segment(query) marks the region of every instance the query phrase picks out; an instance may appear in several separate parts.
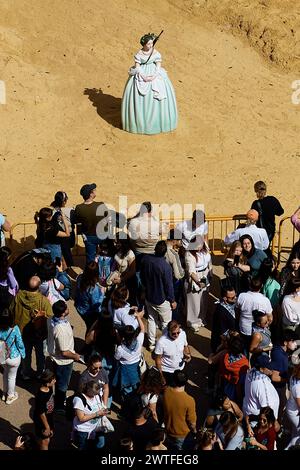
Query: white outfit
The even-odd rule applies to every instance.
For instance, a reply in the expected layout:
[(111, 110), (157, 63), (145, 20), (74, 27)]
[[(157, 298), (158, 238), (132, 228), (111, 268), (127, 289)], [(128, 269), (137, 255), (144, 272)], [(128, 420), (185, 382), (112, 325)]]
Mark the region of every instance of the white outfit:
[(135, 255), (133, 251), (131, 250), (129, 250), (126, 256), (122, 258), (121, 256), (120, 258), (119, 252), (115, 254), (114, 259), (118, 266), (117, 270), (118, 268), (119, 273), (123, 273), (127, 270), (130, 265), (135, 259)]
[(258, 292), (247, 291), (249, 292), (239, 294), (237, 301), (236, 306), (240, 311), (239, 328), (241, 333), (248, 336), (252, 336), (252, 324), (254, 320), (252, 314), (253, 310), (258, 310), (264, 312), (268, 314), (272, 314), (272, 306), (269, 299), (262, 294)]
[(148, 321), (147, 319), (148, 329), (148, 339), (150, 347), (155, 345), (156, 337), (156, 329), (159, 325), (163, 331), (166, 328), (168, 323), (172, 320), (172, 312), (170, 302), (166, 300), (160, 305), (151, 304), (146, 298), (145, 303), (148, 315)]
[(243, 411), (244, 415), (259, 415), (261, 407), (270, 406), (273, 410), (276, 419), (278, 418), (279, 402), (279, 397), (277, 392), (275, 388), (272, 384), (270, 379), (268, 376), (253, 368), (250, 370), (248, 370), (245, 381), (245, 394), (243, 402)]
[[(100, 400), (98, 395), (92, 398), (88, 397), (84, 395), (87, 403), (91, 409), (86, 406), (85, 407), (81, 398), (75, 396), (73, 400), (73, 408), (79, 410), (83, 411), (85, 415), (91, 415), (100, 410), (104, 408)], [(77, 416), (75, 416), (73, 422), (73, 429), (81, 432), (85, 432), (89, 433), (89, 437), (91, 437), (90, 434), (95, 430), (98, 425), (100, 420), (99, 417), (90, 420), (83, 423), (80, 422)]]
[(159, 339), (156, 344), (155, 350), (155, 354), (162, 356), (161, 359), (162, 367), (162, 371), (165, 372), (174, 373), (174, 371), (180, 369), (181, 371), (184, 367), (185, 363), (183, 359), (184, 353), (184, 347), (188, 345), (187, 340), (186, 334), (182, 329), (179, 335), (174, 340), (169, 337), (167, 329)]
[(0, 247), (6, 246), (5, 245), (5, 235), (3, 230), (2, 229), (2, 224), (3, 226), (5, 222), (5, 218), (1, 213), (0, 215)]
[(224, 241), (226, 245), (231, 245), (234, 241), (239, 240), (242, 235), (249, 235), (252, 237), (255, 248), (262, 250), (266, 250), (269, 246), (270, 241), (269, 241), (267, 233), (264, 228), (259, 228), (255, 225), (252, 224), (243, 228), (239, 228), (229, 234), (225, 237)]
[(284, 296), (282, 304), (282, 309), (283, 313), (282, 322), (284, 326), (296, 326), (300, 324), (300, 302), (295, 301), (294, 299), (294, 295), (292, 294)]
[(75, 361), (72, 359), (64, 358), (61, 353), (61, 351), (70, 351), (75, 354), (74, 345), (74, 340), (73, 331), (69, 321), (58, 323), (53, 327), (51, 322), (53, 321), (49, 318), (47, 322), (48, 330), (48, 350), (49, 354), (54, 361), (59, 365), (67, 365)]
[(108, 306), (108, 310), (112, 315), (113, 313), (113, 322), (115, 327), (118, 328), (122, 328), (126, 326), (127, 325), (131, 325), (135, 329), (137, 329), (139, 325), (138, 321), (134, 315), (127, 314), (129, 313), (131, 306), (127, 303), (124, 307), (116, 309), (113, 309), (112, 305), (110, 300)]
[(180, 231), (182, 234), (182, 245), (186, 250), (188, 247), (189, 243), (192, 238), (198, 235), (200, 235), (203, 237), (208, 234), (208, 223), (204, 222), (194, 229), (193, 230), (192, 224), (192, 220), (187, 220), (180, 223), (176, 225), (176, 231)]
[(158, 400), (158, 395), (157, 395), (153, 393), (148, 393), (146, 394), (142, 394), (141, 397), (142, 403), (145, 408), (151, 404), (156, 404)]
[[(167, 73), (165, 69), (159, 66), (156, 71), (154, 79), (150, 82), (145, 82), (143, 78), (142, 74), (139, 73), (139, 68), (130, 69), (129, 74), (133, 73), (136, 81), (137, 88), (140, 94), (144, 96), (148, 94), (152, 89), (153, 93), (153, 98), (160, 101), (167, 98), (165, 79), (167, 77)], [(141, 64), (144, 62), (145, 56), (141, 50), (134, 57), (136, 63)], [(161, 62), (161, 54), (155, 50), (156, 56), (155, 62)]]
[(300, 380), (296, 379), (295, 377), (291, 377), (290, 382), (290, 396), (286, 404), (286, 413), (287, 417), (292, 425), (292, 437), (296, 437), (300, 432), (300, 408), (295, 400), (300, 398)]
[(12, 359), (8, 358), (3, 365), (3, 394), (7, 394), (9, 396), (14, 396), (15, 394), (16, 377), (18, 368), (21, 362), (21, 354), (17, 357)]
[(63, 285), (56, 279), (52, 279), (48, 281), (45, 281), (40, 285), (39, 290), (49, 301), (51, 305), (60, 300), (66, 301), (65, 300), (58, 289)]
[(139, 253), (150, 254), (154, 254), (155, 244), (159, 241), (161, 232), (160, 221), (154, 217), (147, 214), (131, 219), (128, 226), (128, 230), (132, 245), (135, 252)]
[(184, 285), (185, 287), (187, 314), (187, 325), (197, 330), (200, 326), (204, 326), (206, 318), (208, 305), (208, 300), (209, 286), (202, 288), (195, 283), (191, 278), (191, 274), (195, 273), (200, 281), (203, 278), (207, 279), (207, 283), (208, 285), (211, 274), (210, 268), (211, 262), (211, 257), (210, 253), (201, 252), (197, 252), (197, 260), (188, 250), (185, 254), (186, 280)]
[(140, 361), (141, 357), (142, 348), (144, 340), (144, 333), (142, 332), (141, 331), (137, 337), (137, 342), (136, 346), (133, 350), (129, 350), (125, 345), (124, 343), (123, 343), (117, 347), (117, 349), (115, 353), (115, 359), (120, 361), (121, 364), (127, 365), (136, 363)]

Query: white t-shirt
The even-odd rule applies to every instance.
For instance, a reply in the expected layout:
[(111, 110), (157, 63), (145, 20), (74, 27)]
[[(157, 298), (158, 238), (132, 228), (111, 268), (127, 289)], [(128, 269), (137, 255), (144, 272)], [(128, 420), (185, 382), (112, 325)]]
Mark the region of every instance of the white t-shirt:
[(140, 361), (141, 357), (142, 348), (144, 340), (144, 333), (140, 332), (136, 340), (136, 345), (134, 349), (132, 351), (127, 348), (123, 343), (117, 347), (117, 349), (115, 353), (115, 359), (120, 361), (120, 363), (125, 365), (128, 364), (133, 364)]
[(188, 246), (190, 241), (194, 236), (200, 235), (203, 237), (208, 234), (208, 223), (206, 222), (202, 223), (198, 228), (193, 229), (192, 224), (192, 220), (187, 220), (180, 223), (176, 225), (176, 231), (180, 231), (182, 234), (182, 245), (186, 250)]
[(65, 300), (58, 289), (63, 285), (56, 279), (52, 279), (48, 281), (45, 281), (40, 285), (39, 290), (45, 297), (47, 297), (51, 305), (60, 300), (66, 301)]
[(297, 398), (300, 398), (300, 380), (298, 380), (294, 377), (290, 377), (290, 396), (287, 402), (286, 407), (286, 411), (292, 412), (299, 413), (299, 409), (298, 405), (296, 401)]
[(0, 215), (0, 247), (5, 246), (5, 236), (3, 230), (1, 230), (2, 226), (2, 224), (3, 226), (5, 222), (5, 218), (1, 213)]
[(259, 415), (261, 407), (269, 406), (273, 409), (276, 420), (278, 416), (279, 402), (279, 398), (278, 394), (269, 377), (253, 368), (247, 372), (245, 383), (245, 394), (243, 402), (243, 410), (244, 414), (248, 415), (252, 414), (255, 415)]
[(113, 309), (113, 308), (110, 300), (109, 305), (109, 310), (113, 315), (113, 320), (114, 326), (118, 328), (123, 327), (127, 325), (131, 325), (136, 329), (137, 329), (139, 325), (138, 321), (134, 315), (132, 315), (128, 314), (129, 311), (131, 307), (128, 303), (123, 307), (118, 309)]
[(283, 324), (286, 326), (291, 326), (300, 324), (300, 302), (298, 302), (294, 300), (294, 296), (291, 294), (292, 295), (288, 295), (284, 296), (282, 304), (283, 317), (282, 318)]
[(133, 251), (131, 250), (129, 250), (126, 256), (122, 258), (120, 256), (119, 252), (115, 254), (114, 259), (118, 265), (118, 271), (121, 273), (125, 272), (129, 266), (135, 259), (135, 255)]
[(59, 365), (66, 365), (72, 363), (73, 359), (64, 358), (61, 353), (61, 351), (70, 351), (75, 354), (74, 345), (74, 340), (73, 331), (69, 321), (66, 321), (56, 324), (53, 328), (50, 317), (47, 322), (48, 330), (48, 351), (53, 360)]
[[(84, 395), (87, 403), (91, 409), (86, 406), (85, 407), (81, 398), (75, 396), (73, 400), (73, 408), (83, 411), (87, 415), (92, 415), (97, 411), (102, 409), (103, 407), (97, 394), (94, 398), (90, 398)], [(76, 415), (75, 416), (73, 422), (73, 429), (78, 430), (76, 431), (86, 432), (90, 433), (94, 431), (97, 426), (99, 421), (99, 417), (90, 420), (83, 423), (81, 423)]]
[(153, 404), (157, 403), (158, 399), (158, 395), (157, 395), (153, 393), (149, 393), (145, 394), (142, 394), (141, 398), (143, 406), (145, 407), (151, 404)]
[(183, 355), (184, 347), (188, 345), (187, 340), (186, 334), (182, 329), (179, 335), (174, 340), (169, 337), (167, 330), (165, 330), (163, 334), (159, 339), (156, 344), (155, 350), (155, 354), (161, 355), (162, 369), (163, 372), (168, 372), (172, 373), (176, 370), (180, 369), (181, 370), (183, 369), (185, 364), (183, 360)]
[(253, 292), (249, 291), (245, 293), (241, 293), (238, 297), (236, 307), (240, 309), (241, 313), (240, 315), (239, 326), (240, 332), (245, 335), (250, 336), (252, 335), (252, 328), (253, 318), (252, 311), (257, 310), (271, 314), (273, 309), (269, 299), (262, 294), (258, 292)]

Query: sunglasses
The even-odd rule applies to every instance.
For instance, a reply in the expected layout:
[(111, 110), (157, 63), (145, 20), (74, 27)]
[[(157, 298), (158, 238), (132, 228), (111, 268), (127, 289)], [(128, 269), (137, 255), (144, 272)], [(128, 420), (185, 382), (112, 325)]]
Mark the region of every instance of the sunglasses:
[(181, 331), (177, 332), (173, 332), (169, 334), (172, 336), (179, 336), (180, 332)]

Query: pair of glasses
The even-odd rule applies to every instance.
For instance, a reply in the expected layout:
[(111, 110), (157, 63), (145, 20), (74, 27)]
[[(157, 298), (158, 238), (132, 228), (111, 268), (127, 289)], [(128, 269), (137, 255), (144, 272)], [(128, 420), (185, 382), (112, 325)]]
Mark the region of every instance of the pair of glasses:
[(171, 336), (179, 336), (180, 332), (173, 332), (172, 331)]

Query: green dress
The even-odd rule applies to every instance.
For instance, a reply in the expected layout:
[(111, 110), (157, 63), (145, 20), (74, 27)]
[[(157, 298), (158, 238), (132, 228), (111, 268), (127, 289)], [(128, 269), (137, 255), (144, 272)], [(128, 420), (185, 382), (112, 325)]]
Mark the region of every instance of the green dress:
[[(157, 67), (156, 63), (161, 62), (161, 54), (155, 50), (147, 63), (148, 56), (140, 50), (134, 57), (136, 63), (140, 64), (139, 68), (132, 67), (129, 72), (129, 77), (125, 87), (122, 102), (122, 126), (124, 130), (131, 133), (148, 134), (155, 134), (172, 131), (177, 127), (177, 108), (175, 94), (172, 84), (165, 70), (161, 67)], [(145, 82), (142, 77), (151, 76), (156, 76), (151, 82)]]

